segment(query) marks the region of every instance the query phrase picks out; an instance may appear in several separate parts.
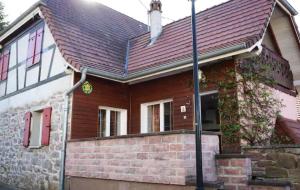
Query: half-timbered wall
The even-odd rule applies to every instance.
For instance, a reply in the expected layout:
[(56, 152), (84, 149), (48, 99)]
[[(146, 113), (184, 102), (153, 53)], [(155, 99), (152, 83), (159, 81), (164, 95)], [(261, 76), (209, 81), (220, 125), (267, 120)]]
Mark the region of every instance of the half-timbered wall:
[[(44, 23), (40, 21), (22, 33), (16, 36), (16, 38), (4, 45), (2, 52), (9, 52), (9, 59), (8, 76), (6, 80), (0, 81), (0, 106), (2, 100), (16, 95), (20, 93), (39, 86), (46, 83), (65, 76), (65, 71), (67, 67), (67, 64), (61, 55), (56, 46), (53, 38), (48, 27)], [(36, 32), (38, 32), (39, 38), (36, 43), (41, 43), (41, 53), (35, 52), (34, 56), (36, 59), (32, 61), (33, 58), (29, 55), (32, 48), (31, 40), (32, 36)], [(36, 99), (38, 94), (32, 96)], [(32, 97), (28, 97), (29, 99)]]

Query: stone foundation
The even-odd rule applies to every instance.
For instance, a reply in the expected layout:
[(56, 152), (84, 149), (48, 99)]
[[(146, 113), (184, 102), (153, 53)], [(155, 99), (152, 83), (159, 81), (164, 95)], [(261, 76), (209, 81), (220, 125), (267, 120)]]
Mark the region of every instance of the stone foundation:
[[(187, 133), (183, 131), (181, 132), (175, 132), (160, 134), (120, 137), (95, 140), (77, 141), (69, 142), (67, 150), (67, 158), (66, 175), (74, 177), (93, 178), (114, 180), (131, 181), (135, 182), (152, 183), (183, 185), (189, 184), (195, 182), (195, 137), (194, 133)], [(219, 139), (218, 135), (203, 135), (203, 168), (205, 181), (217, 181), (215, 161), (215, 154), (219, 154)]]
[[(125, 181), (107, 180), (88, 178), (84, 178), (72, 177), (67, 179), (66, 189), (69, 190), (97, 190), (101, 189), (106, 190), (195, 190), (195, 186), (191, 186), (169, 185), (161, 184), (145, 183), (131, 182)], [(221, 184), (216, 184), (218, 183), (214, 184), (204, 184), (205, 190), (218, 190), (223, 189)]]
[(236, 154), (227, 154), (223, 155), (216, 155), (218, 175), (218, 180), (224, 182), (224, 189), (227, 190), (290, 190), (291, 183), (287, 181), (280, 181), (267, 179), (261, 180), (253, 180), (252, 175), (252, 171), (251, 160), (250, 156), (246, 155)]
[(289, 146), (283, 145), (285, 146), (260, 147), (246, 148), (244, 150), (245, 154), (251, 155), (252, 161), (252, 168), (253, 172), (252, 174), (253, 178), (260, 179), (272, 179), (278, 181), (290, 181), (293, 185), (294, 189), (300, 189), (300, 145), (293, 145)]
[(246, 189), (248, 188), (247, 184), (250, 179), (251, 171), (251, 159), (242, 155), (219, 155), (216, 157), (218, 173), (218, 178), (219, 180), (224, 182), (225, 188), (226, 189), (232, 189), (237, 190), (242, 189)]
[[(7, 184), (17, 188), (29, 190), (37, 190), (41, 189), (48, 190), (54, 190), (58, 189), (60, 162), (60, 157), (62, 145), (61, 140), (63, 116), (63, 95), (60, 93), (53, 96), (46, 101), (32, 103), (20, 108), (13, 109), (0, 113), (0, 183)], [(35, 106), (47, 107), (51, 106), (52, 108), (51, 132), (50, 137), (50, 145), (36, 149), (24, 148), (23, 143), (24, 117), (26, 112)]]

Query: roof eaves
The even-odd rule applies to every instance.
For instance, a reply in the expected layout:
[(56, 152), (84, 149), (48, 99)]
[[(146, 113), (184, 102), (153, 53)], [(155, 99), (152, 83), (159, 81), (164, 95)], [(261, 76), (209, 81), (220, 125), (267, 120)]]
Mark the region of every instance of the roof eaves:
[(22, 20), (25, 16), (29, 14), (41, 5), (43, 5), (45, 4), (41, 1), (39, 1), (34, 4), (22, 14), (10, 24), (2, 31), (1, 30), (0, 36), (2, 36), (11, 29)]
[(280, 3), (287, 8), (290, 13), (294, 16), (298, 15), (298, 13), (296, 9), (286, 0), (279, 0)]
[[(88, 74), (115, 81), (125, 83), (140, 79), (141, 78), (146, 77), (150, 75), (154, 75), (161, 72), (170, 70), (171, 69), (181, 68), (183, 66), (189, 66), (189, 63), (192, 63), (192, 57), (190, 57), (183, 60), (179, 60), (175, 62), (169, 63), (162, 66), (155, 67), (135, 72), (130, 74), (126, 76), (123, 76), (103, 71), (101, 71), (91, 68), (87, 68), (88, 72)], [(200, 60), (201, 61), (208, 60), (215, 57), (219, 57), (226, 54), (237, 52), (244, 50), (245, 50), (249, 47), (244, 43), (240, 43), (242, 44), (235, 45), (225, 48), (220, 49), (215, 51), (206, 53), (199, 56)]]

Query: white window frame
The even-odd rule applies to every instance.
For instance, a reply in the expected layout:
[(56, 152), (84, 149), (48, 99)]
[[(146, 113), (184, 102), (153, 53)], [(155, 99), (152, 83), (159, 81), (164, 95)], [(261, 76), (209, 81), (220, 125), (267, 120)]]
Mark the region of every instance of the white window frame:
[(201, 98), (203, 96), (214, 94), (219, 94), (219, 91), (217, 90), (213, 90), (211, 91), (201, 92), (200, 94)]
[[(111, 136), (110, 131), (110, 112), (113, 111), (120, 112), (120, 130), (118, 135), (118, 131), (116, 131), (117, 135), (116, 133), (117, 136), (127, 135), (127, 109), (123, 109), (110, 107), (104, 106), (99, 106), (99, 113), (101, 109), (102, 110), (106, 110), (106, 128), (105, 137), (109, 137)], [(99, 123), (99, 130), (101, 134), (101, 128)]]
[(149, 133), (148, 128), (148, 106), (156, 105), (159, 104), (160, 106), (160, 132), (164, 132), (165, 131), (164, 120), (164, 103), (167, 103), (172, 102), (173, 104), (173, 99), (166, 99), (164, 100), (163, 100), (151, 102), (141, 104), (141, 133), (144, 134)]

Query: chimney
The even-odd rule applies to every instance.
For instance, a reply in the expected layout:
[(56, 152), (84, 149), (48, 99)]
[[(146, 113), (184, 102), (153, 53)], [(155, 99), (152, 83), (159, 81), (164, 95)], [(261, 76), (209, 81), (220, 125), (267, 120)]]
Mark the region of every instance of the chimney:
[(150, 4), (150, 12), (149, 10), (150, 17), (150, 24), (151, 36), (151, 40), (153, 43), (160, 34), (161, 34), (162, 30), (162, 15), (161, 17), (162, 11), (162, 4), (160, 0), (152, 0)]

